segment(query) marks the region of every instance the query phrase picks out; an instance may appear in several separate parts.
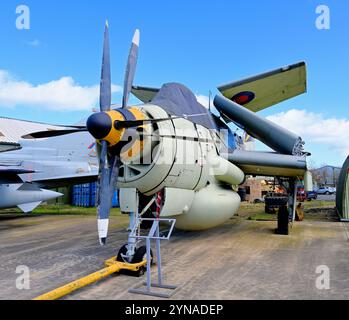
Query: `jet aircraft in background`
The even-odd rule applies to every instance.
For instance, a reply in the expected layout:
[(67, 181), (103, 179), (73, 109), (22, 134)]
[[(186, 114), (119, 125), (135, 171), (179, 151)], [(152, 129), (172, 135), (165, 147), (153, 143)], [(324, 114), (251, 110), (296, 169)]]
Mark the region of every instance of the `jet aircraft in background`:
[(96, 155), (95, 144), (89, 133), (78, 133), (70, 135), (69, 139), (63, 137), (56, 137), (40, 140), (19, 140), (16, 144), (0, 143), (3, 151), (0, 154), (0, 209), (17, 207), (26, 213), (32, 211), (43, 202), (60, 197), (63, 194), (50, 190), (56, 188), (92, 182), (97, 181), (98, 171), (98, 161)]

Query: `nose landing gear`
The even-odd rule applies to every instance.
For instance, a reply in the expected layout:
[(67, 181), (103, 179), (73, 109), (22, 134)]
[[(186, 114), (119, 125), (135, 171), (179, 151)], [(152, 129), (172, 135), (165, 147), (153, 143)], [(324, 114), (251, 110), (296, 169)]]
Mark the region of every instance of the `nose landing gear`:
[[(117, 256), (117, 261), (120, 262), (124, 263), (137, 264), (146, 260), (146, 249), (147, 251), (146, 246), (142, 246), (136, 249), (134, 254), (131, 258), (127, 256), (128, 248), (128, 244), (124, 244), (120, 249)], [(146, 265), (142, 267), (137, 271), (123, 270), (120, 271), (120, 273), (125, 274), (130, 276), (139, 277), (143, 276), (144, 274), (147, 270), (147, 266)], [(153, 252), (154, 251), (150, 250), (151, 256), (151, 265), (155, 264), (154, 263), (153, 256)]]

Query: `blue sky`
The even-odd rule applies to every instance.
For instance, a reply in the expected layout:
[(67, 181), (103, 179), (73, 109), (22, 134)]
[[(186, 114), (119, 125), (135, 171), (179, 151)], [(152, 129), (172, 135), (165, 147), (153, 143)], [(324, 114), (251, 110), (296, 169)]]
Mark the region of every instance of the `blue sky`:
[[(0, 72), (6, 72), (5, 81), (33, 86), (51, 83), (66, 77), (70, 78), (57, 83), (61, 86), (79, 86), (78, 92), (84, 94), (88, 92), (92, 95), (86, 101), (95, 100), (92, 96), (99, 81), (104, 20), (108, 19), (110, 23), (113, 84), (122, 84), (125, 65), (131, 39), (135, 28), (141, 29), (141, 50), (135, 84), (155, 86), (174, 81), (187, 85), (195, 94), (206, 95), (218, 85), (303, 60), (308, 64), (308, 93), (263, 111), (262, 116), (270, 116), (302, 134), (303, 126), (313, 122), (315, 126), (312, 130), (304, 133), (308, 151), (312, 151), (314, 160), (317, 165), (325, 163), (341, 165), (349, 151), (349, 119), (347, 102), (349, 61), (349, 2), (345, 0), (295, 0), (289, 1), (269, 0), (261, 1), (257, 0), (173, 1), (117, 1), (51, 0), (45, 2), (41, 0), (3, 0), (0, 4)], [(84, 109), (72, 103), (72, 108), (65, 106), (63, 97), (58, 97), (62, 100), (55, 108), (49, 98), (37, 105), (24, 94), (13, 103), (1, 98), (0, 90), (0, 115), (5, 116), (54, 123), (74, 123), (87, 116), (93, 106)], [(315, 27), (316, 14), (315, 9), (319, 4), (325, 4), (331, 9), (331, 30), (320, 30)], [(21, 4), (29, 5), (31, 16), (31, 30), (16, 30), (16, 7)], [(114, 93), (114, 100), (117, 104), (121, 98), (119, 93)], [(287, 112), (293, 109), (300, 111), (291, 115)], [(300, 117), (298, 125), (294, 119)]]

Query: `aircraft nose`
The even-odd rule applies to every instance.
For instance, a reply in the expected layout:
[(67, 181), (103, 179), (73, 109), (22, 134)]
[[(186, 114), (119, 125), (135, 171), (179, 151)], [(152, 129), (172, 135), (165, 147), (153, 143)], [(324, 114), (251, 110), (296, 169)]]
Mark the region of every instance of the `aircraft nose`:
[(96, 113), (90, 116), (87, 121), (87, 128), (91, 135), (97, 140), (102, 140), (108, 136), (108, 135), (112, 129), (112, 120), (110, 116), (106, 113), (104, 112), (99, 112), (101, 113)]

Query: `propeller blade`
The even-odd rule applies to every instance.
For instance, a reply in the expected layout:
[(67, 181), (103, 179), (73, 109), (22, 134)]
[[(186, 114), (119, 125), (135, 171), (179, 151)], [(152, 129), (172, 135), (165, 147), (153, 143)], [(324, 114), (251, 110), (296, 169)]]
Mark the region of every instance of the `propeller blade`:
[(140, 36), (140, 31), (137, 29), (135, 32), (132, 42), (127, 64), (125, 76), (124, 87), (123, 99), (122, 104), (122, 108), (126, 108), (132, 88), (133, 83), (135, 75), (137, 65), (139, 48)]
[(83, 132), (87, 132), (87, 128), (82, 128), (78, 129), (73, 129), (59, 130), (45, 131), (37, 132), (22, 136), (22, 139), (39, 139), (55, 137), (71, 134), (76, 133)]
[(106, 245), (106, 242), (108, 234), (109, 220), (110, 212), (112, 205), (112, 199), (114, 194), (115, 188), (115, 183), (117, 179), (119, 174), (119, 170), (121, 163), (120, 158), (116, 156), (110, 158), (108, 155), (108, 145), (106, 141), (102, 141), (101, 149), (100, 154), (100, 164), (98, 184), (97, 204), (98, 216), (98, 231), (100, 243), (102, 245)]
[(113, 198), (116, 185), (118, 177), (119, 177), (119, 171), (121, 164), (122, 164), (119, 156), (114, 156), (111, 162), (112, 164), (112, 169), (110, 173), (110, 202), (112, 205), (112, 198)]
[(124, 129), (133, 128), (138, 127), (143, 125), (157, 123), (167, 121), (178, 119), (180, 118), (178, 117), (173, 117), (169, 118), (156, 119), (140, 120), (134, 120), (126, 121), (128, 120), (122, 121), (115, 121), (114, 125), (115, 129), (119, 130)]
[(110, 207), (109, 200), (109, 176), (108, 153), (108, 145), (106, 141), (102, 141), (101, 143), (100, 160), (99, 169), (98, 184), (97, 188), (98, 192), (97, 197), (98, 224), (98, 233), (101, 245), (105, 245), (108, 231), (109, 219), (109, 213)]
[(102, 68), (100, 86), (100, 111), (102, 112), (110, 110), (111, 102), (111, 82), (110, 59), (110, 53), (109, 30), (108, 20), (106, 23), (104, 35), (104, 42), (103, 53)]

